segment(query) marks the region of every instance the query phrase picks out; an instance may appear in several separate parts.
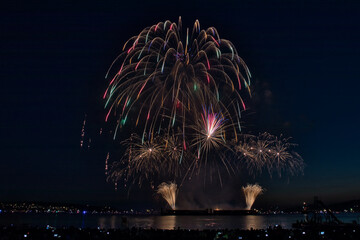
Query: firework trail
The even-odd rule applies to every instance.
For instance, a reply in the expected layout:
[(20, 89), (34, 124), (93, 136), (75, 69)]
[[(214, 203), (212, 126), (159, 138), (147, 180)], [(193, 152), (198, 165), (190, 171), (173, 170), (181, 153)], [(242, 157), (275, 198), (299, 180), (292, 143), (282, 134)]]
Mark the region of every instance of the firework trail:
[(108, 161), (110, 156), (109, 151), (106, 156), (105, 163), (105, 175), (109, 174), (108, 173), (109, 168), (108, 167)]
[(87, 115), (85, 114), (83, 122), (81, 131), (80, 146), (82, 148), (84, 144), (85, 131), (86, 119)]
[(157, 193), (161, 195), (167, 202), (173, 211), (174, 210), (176, 209), (176, 205), (177, 189), (177, 184), (173, 182), (167, 183), (163, 182), (158, 186)]
[(256, 199), (258, 195), (262, 194), (264, 191), (264, 190), (260, 185), (256, 184), (253, 185), (249, 184), (245, 187), (242, 187), (243, 192), (244, 192), (246, 203), (246, 210), (251, 210), (251, 208)]
[(244, 164), (247, 170), (252, 174), (259, 172), (261, 173), (263, 168), (267, 169), (270, 175), (275, 171), (281, 176), (282, 172), (290, 173), (292, 175), (303, 172), (304, 166), (304, 162), (300, 155), (291, 149), (297, 145), (289, 142), (290, 138), (278, 137), (265, 132), (258, 135), (259, 136), (249, 135), (242, 135), (234, 150), (237, 152), (240, 159), (240, 164)]

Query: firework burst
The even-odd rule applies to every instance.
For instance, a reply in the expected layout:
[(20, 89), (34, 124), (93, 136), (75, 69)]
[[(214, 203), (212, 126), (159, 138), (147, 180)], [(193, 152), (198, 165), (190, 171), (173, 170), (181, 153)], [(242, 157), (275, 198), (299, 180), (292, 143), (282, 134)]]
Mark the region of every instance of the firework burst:
[[(110, 67), (107, 76), (113, 75), (104, 94), (106, 114), (105, 121), (115, 123), (114, 140), (119, 130), (125, 127), (129, 127), (135, 132), (142, 132), (139, 139), (135, 139), (142, 144), (135, 143), (126, 144), (128, 160), (127, 164), (117, 164), (126, 168), (115, 171), (114, 175), (145, 175), (140, 179), (147, 179), (156, 174), (167, 171), (171, 174), (180, 175), (179, 166), (189, 158), (190, 168), (197, 168), (199, 159), (206, 159), (210, 150), (226, 146), (225, 136), (235, 137), (241, 132), (240, 121), (240, 111), (247, 109), (242, 96), (250, 96), (250, 72), (244, 61), (239, 56), (235, 47), (230, 41), (220, 38), (217, 30), (213, 27), (201, 30), (199, 21), (195, 21), (192, 31), (188, 29), (182, 29), (181, 17), (177, 23), (166, 21), (146, 28), (137, 35), (131, 38), (124, 44), (123, 51), (115, 60)], [(150, 147), (157, 142), (163, 150), (158, 152), (156, 146)], [(163, 143), (159, 143), (159, 139), (163, 139)], [(153, 166), (154, 170), (146, 170)], [(225, 162), (222, 157), (220, 162)]]
[[(265, 169), (271, 174), (276, 170), (280, 176), (284, 171), (293, 174), (303, 171), (304, 164), (301, 156), (292, 150), (295, 145), (290, 143), (288, 139), (273, 136), (267, 133), (254, 136), (241, 134), (240, 113), (246, 109), (244, 98), (251, 95), (250, 88), (250, 71), (231, 42), (225, 39), (221, 39), (216, 29), (212, 27), (205, 29), (200, 29), (200, 23), (196, 20), (192, 29), (182, 29), (181, 17), (177, 23), (168, 21), (158, 23), (144, 29), (137, 35), (129, 39), (123, 46), (123, 51), (111, 65), (106, 77), (112, 76), (104, 94), (106, 114), (105, 121), (114, 127), (113, 136), (115, 140), (120, 130), (123, 137), (127, 132), (138, 133), (121, 142), (125, 152), (124, 157), (109, 166), (108, 178), (116, 183), (121, 180), (141, 185), (144, 180), (151, 182), (162, 181), (162, 177), (182, 178), (182, 183), (186, 177), (209, 167), (211, 174), (216, 173), (221, 181), (221, 174), (223, 169), (230, 173), (238, 166), (246, 168), (251, 174), (260, 173)], [(240, 157), (236, 162), (226, 156), (228, 150)], [(231, 142), (236, 142), (234, 149)]]
[[(118, 62), (122, 62), (119, 69), (111, 80), (104, 94), (105, 106), (108, 110), (105, 120), (108, 121), (110, 116), (114, 116), (117, 121), (115, 134), (118, 129), (125, 126), (129, 115), (133, 115), (136, 119), (135, 126), (141, 125), (145, 136), (145, 132), (159, 132), (162, 128), (167, 132), (179, 126), (184, 142), (186, 137), (187, 120), (195, 122), (194, 116), (201, 111), (201, 106), (212, 106), (217, 110), (222, 109), (222, 115), (232, 123), (239, 123), (241, 107), (245, 109), (244, 99), (240, 96), (240, 90), (244, 89), (250, 93), (250, 73), (245, 63), (239, 56), (234, 46), (230, 41), (220, 38), (216, 29), (212, 27), (205, 30), (200, 30), (200, 23), (196, 21), (192, 31), (187, 30), (184, 36), (181, 27), (181, 18), (179, 18), (178, 24), (168, 21), (162, 22), (144, 29), (140, 34), (129, 39), (123, 47), (124, 52), (117, 57), (110, 69), (113, 70)], [(240, 131), (233, 128), (235, 133)]]
[(162, 138), (162, 147), (164, 150), (163, 158), (162, 163), (162, 167), (164, 175), (168, 174), (169, 175), (173, 176), (174, 178), (179, 177), (182, 175), (182, 171), (186, 168), (188, 164), (188, 160), (191, 153), (188, 151), (186, 151), (186, 145), (184, 145), (178, 136), (174, 135), (166, 135), (166, 136)]
[(289, 138), (277, 137), (267, 133), (262, 133), (257, 136), (249, 135), (243, 135), (235, 146), (235, 150), (238, 154), (241, 163), (245, 163), (246, 168), (252, 175), (258, 172), (262, 172), (262, 169), (267, 169), (270, 175), (275, 171), (277, 171), (280, 177), (283, 171), (292, 175), (303, 172), (304, 164), (303, 160), (300, 155), (291, 149), (297, 144), (290, 143)]
[(133, 183), (137, 182), (140, 186), (144, 180), (152, 180), (156, 176), (160, 174), (161, 170), (162, 159), (163, 149), (159, 138), (153, 138), (149, 140), (142, 141), (142, 139), (138, 135), (134, 134), (129, 138), (121, 143), (126, 146), (126, 150), (123, 158), (119, 162), (114, 162), (110, 170), (111, 173), (107, 179), (117, 182), (122, 180), (126, 182), (132, 181)]
[(271, 148), (271, 152), (273, 157), (272, 165), (272, 169), (275, 169), (280, 177), (282, 172), (287, 172), (291, 174), (291, 175), (295, 175), (299, 172), (303, 172), (304, 166), (304, 162), (301, 156), (297, 153), (292, 150), (292, 148), (297, 145), (289, 142), (289, 138), (283, 138), (281, 135), (279, 138), (275, 137)]
[(192, 146), (198, 147), (199, 151), (198, 152), (198, 158), (200, 158), (200, 153), (203, 152), (207, 153), (213, 148), (217, 149), (221, 146), (226, 144), (225, 137), (225, 131), (226, 127), (224, 118), (221, 113), (214, 113), (211, 109), (207, 109), (203, 106), (203, 111), (200, 118), (198, 119), (197, 124), (193, 127), (196, 133), (195, 137), (195, 141)]

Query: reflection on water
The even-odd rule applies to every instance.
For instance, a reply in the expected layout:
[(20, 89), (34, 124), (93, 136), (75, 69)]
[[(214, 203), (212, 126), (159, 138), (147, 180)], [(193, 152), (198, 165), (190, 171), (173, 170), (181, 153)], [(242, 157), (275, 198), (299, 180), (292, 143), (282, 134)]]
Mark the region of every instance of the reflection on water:
[(171, 230), (176, 228), (176, 220), (178, 216), (159, 216), (154, 218), (154, 224), (152, 224), (158, 227), (158, 228), (163, 229)]
[[(124, 216), (119, 216), (114, 215), (110, 216), (102, 216), (98, 218), (98, 223), (97, 227), (104, 229), (111, 228), (113, 229), (118, 228), (125, 228), (129, 227), (128, 218)], [(132, 227), (131, 225), (130, 227)]]
[[(231, 228), (252, 229), (250, 228), (258, 229), (265, 228), (271, 225), (277, 224), (273, 220), (265, 221), (268, 216), (259, 216), (261, 215), (254, 216), (250, 215), (248, 216), (165, 216), (133, 217), (129, 217), (129, 226), (132, 227), (150, 228), (167, 229), (173, 229), (177, 228), (188, 229), (210, 229)], [(284, 225), (287, 227), (291, 226), (291, 221)]]
[(245, 230), (246, 229), (252, 229), (250, 228), (257, 229), (262, 229), (265, 224), (264, 222), (264, 218), (262, 217), (251, 215), (247, 215), (242, 217), (244, 217)]
[(110, 220), (110, 224), (111, 228), (114, 228), (112, 229), (116, 228), (117, 218), (117, 216), (111, 216)]
[[(41, 227), (48, 225), (55, 227), (61, 227), (66, 226), (95, 228), (99, 227), (104, 229), (113, 228), (138, 227), (147, 229), (151, 228), (160, 229), (172, 229), (176, 228), (187, 229), (233, 229), (237, 228), (242, 229), (262, 229), (279, 224), (284, 228), (291, 228), (293, 223), (298, 220), (302, 220), (306, 217), (301, 214), (264, 215), (230, 216), (129, 216), (85, 214), (87, 215), (71, 214), (18, 214), (0, 214), (0, 225), (8, 225), (12, 224), (17, 225), (29, 225)], [(345, 222), (359, 221), (360, 213), (353, 214), (338, 214), (337, 217), (341, 220)]]
[(101, 229), (105, 229), (106, 227), (106, 218), (104, 217), (100, 217), (98, 223), (98, 224)]
[(86, 227), (85, 224), (85, 215), (82, 215), (82, 221), (81, 228), (85, 228)]

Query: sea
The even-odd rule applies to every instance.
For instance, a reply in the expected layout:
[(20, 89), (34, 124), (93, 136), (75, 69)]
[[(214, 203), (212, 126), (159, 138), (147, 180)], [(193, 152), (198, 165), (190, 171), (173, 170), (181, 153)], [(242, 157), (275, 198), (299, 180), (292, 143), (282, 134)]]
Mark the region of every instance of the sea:
[[(282, 228), (290, 229), (297, 220), (304, 220), (307, 215), (301, 214), (278, 214), (256, 215), (234, 216), (182, 216), (134, 215), (127, 216), (117, 215), (85, 214), (73, 214), (61, 213), (57, 214), (51, 213), (2, 213), (0, 216), (0, 226), (10, 226), (8, 225), (21, 226), (52, 227), (58, 228), (63, 227), (90, 228), (112, 229), (116, 228), (135, 227), (147, 229), (153, 228), (156, 229), (197, 229), (201, 230), (206, 229), (264, 229), (271, 226), (281, 225)], [(342, 221), (350, 223), (354, 221), (360, 222), (360, 213), (343, 213), (335, 215)]]

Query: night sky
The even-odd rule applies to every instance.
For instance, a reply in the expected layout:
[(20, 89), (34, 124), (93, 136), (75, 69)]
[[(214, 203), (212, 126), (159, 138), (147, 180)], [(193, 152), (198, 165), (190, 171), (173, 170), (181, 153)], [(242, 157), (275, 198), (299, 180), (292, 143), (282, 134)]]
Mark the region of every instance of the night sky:
[[(360, 75), (360, 3), (355, 1), (286, 1), (267, 3), (271, 1), (191, 1), (165, 2), (159, 3), (151, 1), (89, 1), (77, 2), (69, 1), (24, 4), (15, 1), (0, 8), (0, 76), (1, 80), (0, 157), (0, 201), (55, 201), (100, 204), (113, 204), (126, 207), (147, 207), (157, 203), (152, 192), (148, 190), (133, 190), (128, 199), (125, 191), (115, 192), (113, 186), (105, 182), (104, 161), (106, 154), (106, 143), (96, 140), (95, 133), (99, 129), (104, 118), (102, 95), (108, 83), (104, 76), (113, 59), (119, 54), (125, 41), (146, 27), (165, 20), (176, 21), (182, 15), (183, 27), (192, 27), (193, 22), (198, 18), (203, 29), (214, 25), (221, 37), (232, 41), (252, 72), (254, 91), (253, 103), (244, 125), (253, 132), (267, 131), (293, 137), (293, 141), (299, 144), (297, 150), (306, 162), (304, 175), (287, 178), (270, 177), (266, 174), (256, 180), (268, 190), (259, 200), (259, 205), (299, 205), (303, 201), (310, 201), (314, 195), (319, 195), (326, 203), (360, 199), (360, 160), (359, 156), (360, 114), (359, 101)], [(95, 140), (89, 151), (79, 147), (82, 122), (86, 112), (88, 122), (87, 134)], [(240, 187), (230, 189), (224, 188), (224, 195), (240, 191)]]

